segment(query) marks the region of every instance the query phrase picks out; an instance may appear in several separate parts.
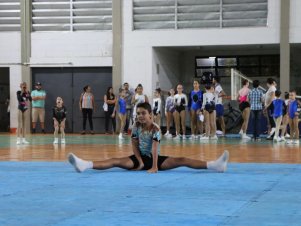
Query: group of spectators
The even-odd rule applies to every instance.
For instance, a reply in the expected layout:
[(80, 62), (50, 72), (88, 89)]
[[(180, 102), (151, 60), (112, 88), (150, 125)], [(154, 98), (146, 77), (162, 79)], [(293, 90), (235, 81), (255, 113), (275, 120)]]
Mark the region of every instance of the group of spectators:
[[(250, 111), (253, 119), (253, 137), (256, 141), (260, 139), (260, 127), (263, 115), (267, 115), (269, 132), (268, 133), (267, 139), (272, 140), (275, 142), (285, 142), (288, 144), (299, 144), (299, 130), (298, 126), (299, 120), (299, 114), (298, 110), (301, 103), (296, 98), (296, 91), (292, 90), (285, 92), (283, 97), (281, 91), (277, 87), (276, 81), (272, 78), (268, 78), (266, 83), (268, 89), (266, 93), (263, 93), (262, 89), (259, 88), (259, 81), (257, 80), (253, 81), (253, 89), (249, 90), (249, 81), (245, 80), (243, 82), (243, 87), (239, 92), (238, 97), (240, 110), (242, 111), (243, 123), (240, 133), (243, 138), (251, 139), (245, 135), (248, 125), (250, 115)], [(290, 134), (287, 133), (288, 126), (289, 124)], [(290, 138), (287, 142), (285, 137)]]
[[(186, 139), (217, 140), (217, 125), (219, 124), (221, 131), (219, 135), (224, 136), (226, 132), (224, 117), (223, 99), (226, 95), (220, 83), (220, 77), (214, 77), (211, 84), (205, 84), (203, 89), (200, 88), (201, 83), (197, 80), (193, 80), (192, 89), (187, 96), (185, 93), (182, 84), (178, 84), (175, 89), (171, 88), (168, 92), (168, 96), (165, 101), (163, 97), (164, 93), (160, 88), (155, 89), (152, 100), (152, 120), (161, 127), (161, 120), (164, 113), (166, 120), (166, 129), (165, 137), (176, 139)], [(286, 99), (282, 100), (281, 93), (276, 87), (277, 85), (274, 79), (270, 78), (267, 81), (268, 91), (265, 93), (260, 89), (258, 80), (253, 81), (253, 90), (249, 89), (249, 80), (243, 80), (243, 87), (238, 94), (239, 107), (242, 113), (243, 122), (239, 133), (242, 139), (249, 139), (260, 140), (260, 127), (263, 115), (267, 116), (270, 130), (267, 138), (278, 142), (285, 141), (285, 135), (289, 124), (291, 140), (286, 143), (299, 143), (298, 116), (298, 102), (296, 99), (296, 92), (292, 90), (284, 95)], [(112, 87), (108, 87), (106, 93), (103, 98), (104, 103), (103, 108), (105, 115), (105, 134), (116, 134), (118, 129), (119, 135), (119, 139), (124, 139), (124, 135), (128, 133), (137, 117), (136, 108), (139, 103), (149, 102), (148, 96), (143, 93), (143, 88), (142, 84), (138, 84), (134, 90), (131, 90), (129, 85), (126, 81), (119, 90), (119, 94), (115, 94)], [(29, 118), (29, 102), (32, 101), (32, 133), (36, 133), (36, 125), (39, 119), (42, 131), (45, 134), (45, 105), (46, 93), (39, 82), (35, 83), (35, 89), (30, 93), (27, 88), (27, 84), (24, 81), (20, 86), (21, 90), (17, 92), (18, 104), (18, 133), (17, 144), (24, 144), (28, 143), (25, 138), (25, 123)], [(83, 117), (81, 134), (87, 134), (86, 125), (88, 120), (91, 134), (94, 134), (93, 119), (93, 113), (96, 109), (95, 102), (95, 98), (91, 90), (91, 86), (88, 85), (84, 87), (79, 100), (79, 108)], [(61, 131), (61, 143), (65, 143), (64, 130), (67, 111), (63, 104), (63, 98), (57, 97), (56, 104), (53, 110), (53, 115), (55, 134), (54, 144), (58, 143), (58, 132)], [(252, 117), (253, 125), (252, 138), (247, 135), (248, 124), (250, 117)], [(191, 136), (186, 136), (186, 122), (187, 112), (189, 116), (191, 132)], [(172, 133), (171, 128), (173, 124), (176, 132)], [(120, 123), (115, 123), (117, 118)], [(119, 130), (115, 125), (119, 124)]]

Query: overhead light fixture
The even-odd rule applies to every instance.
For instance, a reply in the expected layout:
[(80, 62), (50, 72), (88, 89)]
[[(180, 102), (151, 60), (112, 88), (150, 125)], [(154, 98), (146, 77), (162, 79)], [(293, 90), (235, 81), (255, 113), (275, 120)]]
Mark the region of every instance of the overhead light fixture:
[(210, 60), (215, 60), (216, 57), (209, 57)]

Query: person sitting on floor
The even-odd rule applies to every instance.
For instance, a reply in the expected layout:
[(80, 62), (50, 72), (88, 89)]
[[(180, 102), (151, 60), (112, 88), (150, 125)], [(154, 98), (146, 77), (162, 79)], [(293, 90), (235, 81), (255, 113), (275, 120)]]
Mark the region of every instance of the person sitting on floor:
[(134, 125), (132, 132), (132, 146), (134, 154), (130, 156), (122, 158), (114, 158), (102, 161), (87, 161), (79, 158), (72, 153), (69, 153), (68, 160), (74, 167), (77, 172), (82, 172), (88, 169), (103, 170), (117, 167), (129, 170), (146, 170), (150, 173), (156, 173), (160, 170), (166, 170), (184, 166), (195, 169), (207, 169), (219, 172), (226, 172), (227, 163), (229, 158), (229, 152), (226, 150), (217, 160), (208, 162), (182, 157), (172, 157), (160, 155), (160, 148), (161, 132), (159, 127), (153, 122), (151, 114), (152, 112), (151, 105), (145, 102), (137, 105), (137, 120)]

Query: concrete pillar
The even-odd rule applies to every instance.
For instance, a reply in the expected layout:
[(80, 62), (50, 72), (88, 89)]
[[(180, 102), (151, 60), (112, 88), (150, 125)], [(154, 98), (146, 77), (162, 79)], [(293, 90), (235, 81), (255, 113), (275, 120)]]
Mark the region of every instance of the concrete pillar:
[[(31, 89), (31, 71), (29, 63), (31, 54), (31, 8), (32, 2), (31, 0), (27, 0), (25, 1), (20, 1), (21, 7), (20, 13), (21, 21), (21, 56), (22, 70), (21, 68), (22, 81), (26, 82), (29, 89), (30, 91)], [(30, 120), (26, 122), (26, 131), (29, 132), (31, 127), (30, 124)]]
[(122, 0), (113, 0), (112, 3), (112, 22), (113, 44), (113, 51), (112, 49), (113, 55), (112, 53), (113, 61), (112, 80), (112, 84), (115, 94), (118, 94), (122, 81)]
[(290, 20), (290, 0), (281, 0), (280, 21), (280, 88), (283, 92), (285, 91), (289, 91), (290, 87), (290, 43), (289, 36), (290, 28), (289, 30)]

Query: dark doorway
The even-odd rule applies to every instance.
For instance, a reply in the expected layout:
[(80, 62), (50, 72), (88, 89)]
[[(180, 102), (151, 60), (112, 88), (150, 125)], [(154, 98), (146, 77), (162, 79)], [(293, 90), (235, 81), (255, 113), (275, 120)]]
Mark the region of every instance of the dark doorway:
[(9, 101), (10, 97), (9, 88), (9, 68), (0, 68), (0, 132), (9, 132), (10, 128), (10, 118)]
[[(96, 107), (93, 117), (94, 131), (97, 133), (104, 133), (104, 114), (102, 106), (103, 104), (103, 97), (106, 91), (107, 87), (112, 85), (112, 67), (106, 67), (104, 68), (33, 68), (32, 73), (32, 82), (33, 84), (38, 81), (42, 83), (43, 88), (47, 94), (45, 110), (46, 111), (45, 120), (45, 128), (46, 132), (53, 132), (53, 128), (52, 109), (55, 104), (56, 97), (60, 95), (63, 99), (68, 112), (67, 117), (66, 132), (72, 132), (77, 133), (82, 130), (82, 115), (79, 109), (79, 99), (85, 85), (90, 85), (93, 93), (95, 97)], [(88, 123), (86, 128), (89, 129)]]

